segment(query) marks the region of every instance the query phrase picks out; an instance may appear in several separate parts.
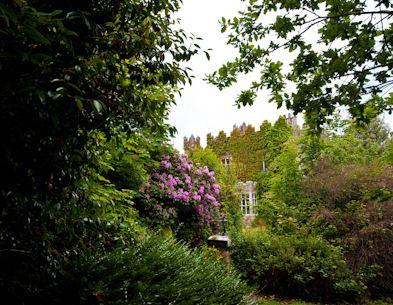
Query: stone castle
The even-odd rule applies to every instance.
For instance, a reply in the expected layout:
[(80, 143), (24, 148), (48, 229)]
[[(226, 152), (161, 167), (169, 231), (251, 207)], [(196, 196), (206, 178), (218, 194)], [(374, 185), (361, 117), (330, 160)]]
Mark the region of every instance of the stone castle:
[(202, 148), (201, 147), (200, 140), (200, 136), (194, 137), (194, 135), (191, 135), (190, 138), (188, 138), (185, 136), (183, 140), (183, 145), (184, 151), (188, 151), (198, 149)]
[[(254, 181), (245, 181), (243, 180), (237, 184), (237, 186), (239, 197), (239, 201), (240, 207), (246, 221), (250, 221), (255, 217), (257, 210), (257, 202), (256, 191), (257, 183)], [(184, 136), (184, 151), (189, 151), (197, 149), (201, 149), (200, 137), (192, 135), (188, 138)], [(298, 125), (296, 116), (289, 114), (285, 117), (285, 121), (292, 131), (292, 135), (299, 136), (300, 134), (300, 129)], [(232, 154), (228, 151), (224, 149), (218, 155), (224, 167), (228, 167), (232, 162), (233, 158)], [(232, 134), (234, 130), (240, 135), (244, 135), (247, 130), (256, 130), (250, 125), (248, 125), (244, 122), (241, 126), (233, 125), (233, 129)], [(262, 172), (266, 172), (267, 168), (265, 160), (262, 159), (260, 169)]]

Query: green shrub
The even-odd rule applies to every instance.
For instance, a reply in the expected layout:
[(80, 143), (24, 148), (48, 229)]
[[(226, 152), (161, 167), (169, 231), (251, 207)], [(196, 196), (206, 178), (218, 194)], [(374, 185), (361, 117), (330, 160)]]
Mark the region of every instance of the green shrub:
[(260, 300), (258, 303), (258, 305), (317, 305), (317, 304), (305, 302), (300, 300), (279, 300), (271, 299), (265, 298), (267, 299)]
[[(20, 0), (0, 2), (0, 100), (0, 123), (3, 133), (0, 154), (0, 216), (0, 288), (3, 304), (76, 304), (57, 296), (48, 297), (51, 285), (57, 285), (61, 292), (67, 293), (68, 275), (65, 265), (74, 266), (80, 257), (111, 250), (134, 239), (133, 232), (140, 230), (132, 204), (133, 198), (143, 179), (146, 164), (153, 164), (150, 151), (158, 148), (175, 130), (167, 124), (166, 119), (179, 87), (190, 79), (184, 64), (200, 49), (192, 41), (192, 37), (181, 29), (174, 14), (180, 7), (182, 1), (101, 1), (64, 1)], [(171, 60), (163, 60), (167, 53), (171, 53)], [(125, 135), (118, 138), (118, 132)]]
[(240, 229), (243, 224), (242, 214), (239, 203), (238, 193), (236, 188), (237, 180), (233, 173), (229, 167), (224, 168), (219, 157), (209, 148), (199, 149), (188, 150), (187, 153), (189, 157), (193, 162), (202, 166), (207, 166), (209, 170), (214, 171), (217, 182), (220, 186), (220, 196), (219, 200), (222, 205), (227, 221), (224, 225), (225, 226), (224, 230), (227, 230), (231, 228)]
[(284, 202), (261, 197), (259, 200), (258, 213), (257, 218), (263, 220), (264, 223), (269, 226), (269, 229), (274, 232), (280, 234), (290, 234), (296, 232), (300, 229), (301, 224), (301, 220), (306, 219), (306, 214), (300, 206), (295, 206), (287, 204)]
[(356, 271), (362, 272), (362, 270), (374, 270), (375, 276), (367, 282), (368, 287), (373, 296), (378, 297), (384, 296), (393, 297), (393, 228), (392, 224), (393, 214), (393, 198), (388, 201), (382, 202), (367, 202), (358, 213), (363, 214), (367, 222), (364, 226), (351, 230), (345, 239), (346, 251), (346, 258), (351, 268)]
[(391, 166), (387, 165), (382, 166), (380, 163), (358, 164), (355, 163), (343, 165), (338, 165), (329, 160), (325, 159), (316, 163), (312, 172), (307, 176), (303, 182), (303, 187), (307, 194), (313, 201), (318, 202), (330, 208), (343, 208), (349, 202), (354, 200), (371, 199), (389, 199), (389, 190), (393, 189), (393, 170)]
[(93, 287), (89, 293), (100, 298), (106, 304), (223, 304), (253, 304), (248, 298), (249, 290), (244, 282), (240, 280), (238, 275), (210, 254), (202, 250), (191, 250), (184, 245), (171, 238), (151, 237), (137, 247), (126, 251), (119, 251), (100, 260), (93, 266), (93, 271), (88, 274)]
[(349, 267), (355, 272), (360, 274), (367, 273), (367, 284), (369, 292), (376, 297), (393, 295), (393, 229), (391, 224), (393, 217), (393, 199), (386, 201), (374, 201), (362, 202), (354, 201), (350, 202), (342, 209), (329, 210), (328, 208), (324, 208), (316, 209), (313, 214), (308, 225), (313, 232), (322, 236), (332, 244), (340, 245), (343, 249), (344, 255)]
[(283, 147), (283, 152), (271, 163), (271, 169), (274, 173), (271, 177), (269, 182), (271, 195), (274, 199), (285, 202), (289, 205), (298, 205), (303, 196), (302, 193), (302, 175), (297, 158), (298, 158), (297, 146), (292, 142), (288, 140)]
[(276, 293), (283, 295), (301, 297), (308, 299), (353, 299), (361, 295), (365, 291), (365, 286), (360, 278), (356, 277), (347, 266), (340, 248), (330, 245), (320, 237), (293, 235), (275, 235), (266, 231), (248, 231), (233, 235), (233, 244), (230, 250), (232, 259), (236, 267), (250, 282), (255, 284), (263, 291), (267, 293)]

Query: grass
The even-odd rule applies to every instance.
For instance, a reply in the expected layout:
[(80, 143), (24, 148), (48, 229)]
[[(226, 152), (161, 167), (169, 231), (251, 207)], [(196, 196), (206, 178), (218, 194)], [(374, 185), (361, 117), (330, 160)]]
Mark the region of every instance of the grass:
[[(317, 303), (313, 303), (307, 302), (300, 300), (275, 299), (274, 297), (258, 297), (257, 305), (262, 305), (327, 305), (329, 304)], [(393, 302), (390, 300), (385, 301), (379, 300), (375, 301), (367, 301), (361, 304), (362, 305), (393, 305)], [(343, 305), (342, 303), (338, 303), (334, 305)], [(358, 305), (358, 304), (345, 303), (345, 304)]]
[(303, 301), (295, 300), (286, 301), (268, 300), (263, 300), (258, 302), (258, 305), (315, 305), (312, 303), (307, 303)]

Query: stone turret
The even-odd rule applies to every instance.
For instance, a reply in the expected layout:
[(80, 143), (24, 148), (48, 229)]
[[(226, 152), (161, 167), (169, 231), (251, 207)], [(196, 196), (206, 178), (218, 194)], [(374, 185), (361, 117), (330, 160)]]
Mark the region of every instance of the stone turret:
[(297, 118), (296, 116), (292, 116), (289, 112), (287, 117), (285, 117), (287, 123), (292, 129), (293, 135), (298, 136), (300, 136), (300, 128), (297, 123)]
[(247, 126), (245, 122), (243, 122), (242, 125), (239, 126), (239, 128), (236, 124), (234, 125), (233, 126), (233, 130), (237, 130), (241, 133), (239, 134), (244, 134), (247, 128)]
[(195, 137), (193, 134), (189, 137), (191, 138), (187, 138), (186, 135), (183, 140), (183, 147), (185, 152), (192, 150), (199, 149), (201, 148), (200, 139), (200, 137), (199, 136)]
[(297, 123), (297, 117), (295, 116), (293, 116), (289, 113), (287, 117), (286, 116), (286, 121), (288, 124), (289, 125), (293, 128), (298, 126)]
[(245, 122), (243, 122), (243, 124), (239, 127), (241, 134), (244, 134), (246, 130), (247, 126)]

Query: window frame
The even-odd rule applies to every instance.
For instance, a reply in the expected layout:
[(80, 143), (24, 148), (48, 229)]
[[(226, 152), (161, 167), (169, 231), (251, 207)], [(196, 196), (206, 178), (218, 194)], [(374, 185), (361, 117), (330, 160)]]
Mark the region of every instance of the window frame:
[(257, 213), (257, 202), (256, 193), (254, 192), (241, 192), (240, 195), (240, 206), (243, 216), (255, 216)]

